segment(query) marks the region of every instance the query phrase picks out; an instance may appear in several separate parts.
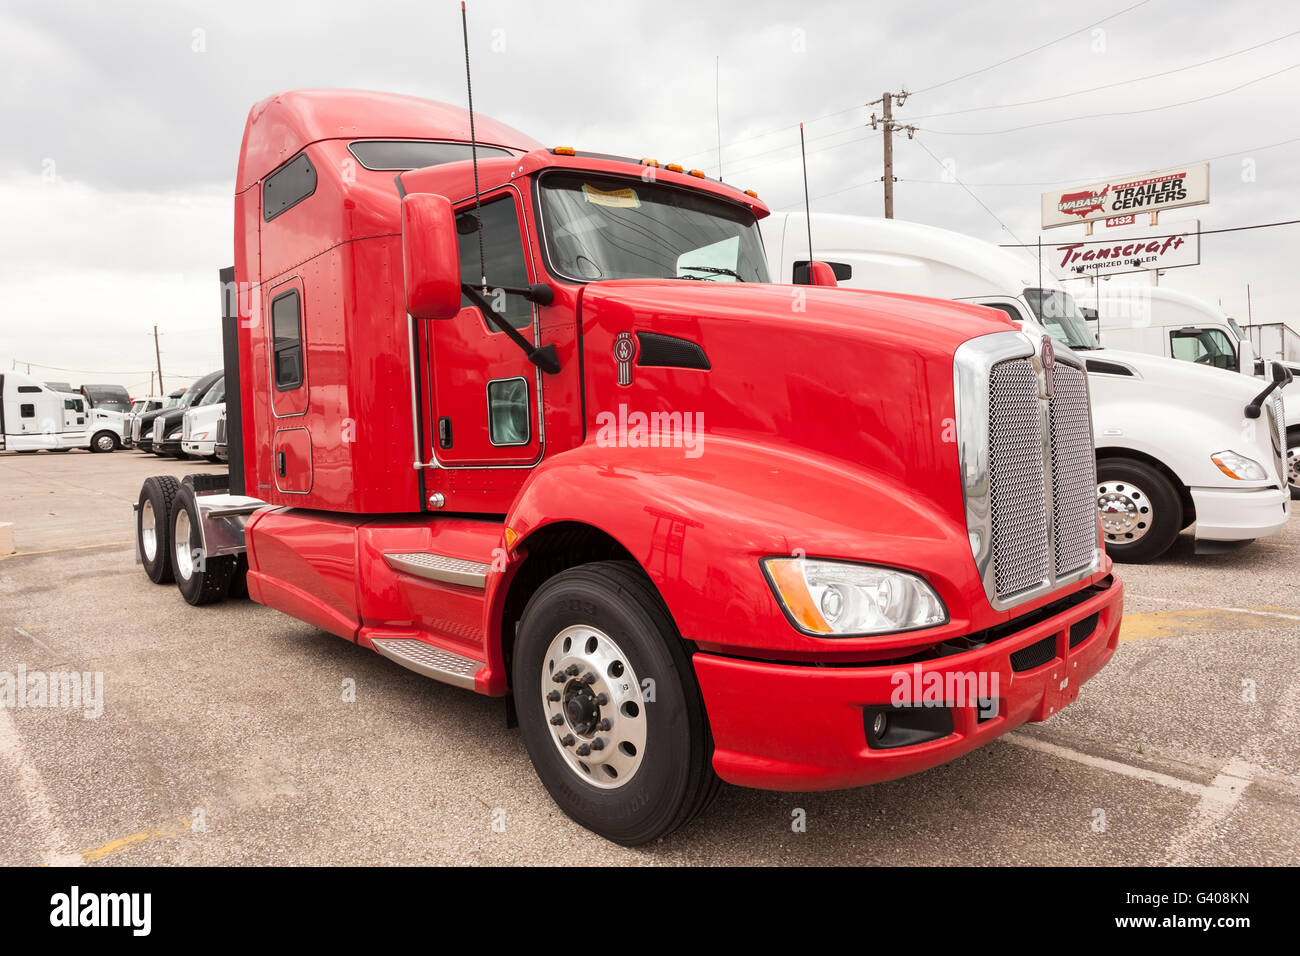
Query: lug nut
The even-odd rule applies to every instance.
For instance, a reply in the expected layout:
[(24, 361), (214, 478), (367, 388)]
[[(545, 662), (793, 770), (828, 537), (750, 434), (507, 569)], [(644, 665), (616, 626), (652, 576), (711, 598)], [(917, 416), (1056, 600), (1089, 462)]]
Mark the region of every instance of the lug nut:
[(576, 663), (572, 663), (566, 667), (565, 672), (570, 676), (576, 676), (579, 672), (580, 669)]
[(602, 738), (596, 737), (591, 744), (591, 750), (600, 751), (604, 749), (605, 743)]
[(561, 700), (562, 694), (557, 690), (553, 690), (547, 694), (547, 700), (553, 702), (557, 702)]
[(561, 672), (556, 672), (553, 676), (553, 681), (556, 683), (563, 683), (567, 682), (568, 678), (562, 670)]
[(572, 747), (576, 741), (576, 738), (571, 734), (567, 734), (559, 740), (564, 747)]
[(550, 724), (557, 726), (561, 725), (564, 721), (564, 717), (559, 714), (554, 714), (550, 719)]
[(577, 747), (576, 752), (577, 756), (587, 756), (591, 753), (591, 748), (588, 744), (584, 743)]
[(602, 731), (608, 731), (612, 729), (612, 721), (608, 718), (602, 718), (598, 724), (598, 729)]
[(582, 679), (583, 683), (590, 685), (596, 681), (596, 677), (593, 672), (588, 672), (582, 675)]
[(609, 702), (608, 695), (602, 692), (597, 694), (595, 698), (595, 703), (599, 706), (606, 706)]

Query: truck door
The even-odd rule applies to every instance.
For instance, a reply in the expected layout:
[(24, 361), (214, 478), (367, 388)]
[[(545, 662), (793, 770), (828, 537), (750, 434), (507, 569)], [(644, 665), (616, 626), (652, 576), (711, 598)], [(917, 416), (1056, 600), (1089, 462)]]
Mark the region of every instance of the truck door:
[(61, 431), (65, 432), (77, 432), (86, 430), (85, 404), (83, 398), (68, 398), (63, 401), (63, 421)]
[[(541, 425), (540, 373), (508, 335), (489, 325), (478, 308), (462, 298), (462, 311), (452, 320), (420, 323), (434, 457), (444, 467), (526, 466), (539, 461), (544, 443)], [(535, 274), (518, 189), (509, 187), (481, 198), (483, 261), (489, 288), (528, 286)], [(479, 242), (474, 206), (458, 210), (457, 223), (462, 282), (478, 285), (481, 277)], [(536, 308), (523, 297), (488, 291), (487, 302), (529, 341), (539, 342)]]
[(1226, 332), (1218, 328), (1202, 328), (1189, 327), (1170, 331), (1170, 348), (1172, 356), (1177, 359), (1233, 371), (1239, 370), (1236, 348), (1229, 338)]

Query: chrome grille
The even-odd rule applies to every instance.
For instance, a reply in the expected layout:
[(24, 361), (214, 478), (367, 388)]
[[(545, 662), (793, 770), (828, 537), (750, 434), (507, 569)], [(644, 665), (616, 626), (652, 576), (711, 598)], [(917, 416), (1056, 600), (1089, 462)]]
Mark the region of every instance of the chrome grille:
[(134, 417), (132, 423), (131, 429), (132, 427), (131, 436), (134, 443), (139, 443), (141, 439), (141, 433), (142, 423), (140, 417)]
[(1002, 598), (1031, 588), (1048, 579), (1048, 541), (1044, 470), (1037, 374), (1029, 359), (1014, 359), (993, 365), (989, 378), (989, 485), (993, 562), (996, 593)]
[(1053, 495), (1053, 530), (1055, 573), (1059, 576), (1081, 569), (1093, 562), (1098, 544), (1095, 463), (1087, 386), (1084, 372), (1063, 363), (1056, 363), (1054, 376), (1055, 394), (1050, 403), (1049, 418)]
[(152, 442), (161, 444), (163, 440), (163, 422), (161, 418), (153, 420), (152, 427), (152, 435), (151, 433)]
[(215, 444), (220, 445), (226, 443), (226, 420), (224, 416), (217, 420), (215, 435)]
[(192, 418), (187, 414), (183, 417), (182, 426), (182, 439), (188, 441), (192, 433)]
[(1284, 486), (1288, 483), (1287, 464), (1287, 440), (1284, 401), (1281, 388), (1274, 390), (1269, 400), (1273, 419), (1273, 437), (1276, 442), (1276, 457), (1275, 461), (1279, 476)]

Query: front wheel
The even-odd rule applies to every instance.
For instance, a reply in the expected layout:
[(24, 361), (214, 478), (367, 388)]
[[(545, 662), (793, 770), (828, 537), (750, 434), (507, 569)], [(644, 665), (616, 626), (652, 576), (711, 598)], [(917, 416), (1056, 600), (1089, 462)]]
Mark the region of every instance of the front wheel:
[(113, 432), (109, 431), (102, 431), (95, 434), (91, 441), (90, 450), (97, 453), (113, 452), (117, 446), (117, 440)]
[(699, 690), (684, 643), (653, 586), (633, 563), (600, 561), (570, 569), (549, 580), (531, 597), (521, 619), (512, 670), (516, 709), (525, 744), (540, 779), (559, 807), (575, 822), (616, 843), (631, 846), (655, 840), (686, 824), (709, 804), (720, 784), (710, 765), (713, 747)]
[(1115, 562), (1139, 563), (1153, 560), (1166, 552), (1176, 539), (1183, 524), (1183, 511), (1178, 494), (1168, 479), (1158, 471), (1145, 463), (1124, 459), (1102, 459), (1097, 466), (1097, 503), (1107, 552)]

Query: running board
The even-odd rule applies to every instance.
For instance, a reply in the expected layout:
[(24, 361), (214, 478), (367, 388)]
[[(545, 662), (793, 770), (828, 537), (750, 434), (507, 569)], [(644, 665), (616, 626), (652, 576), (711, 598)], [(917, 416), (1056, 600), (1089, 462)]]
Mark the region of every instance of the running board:
[(408, 669), (432, 679), (466, 689), (474, 690), (476, 675), (485, 665), (481, 662), (436, 647), (418, 639), (404, 638), (377, 638), (371, 642), (377, 652)]
[(485, 589), (486, 576), (490, 566), (486, 564), (429, 552), (407, 552), (403, 553), (384, 553), (384, 560), (394, 570), (430, 580), (480, 589)]

